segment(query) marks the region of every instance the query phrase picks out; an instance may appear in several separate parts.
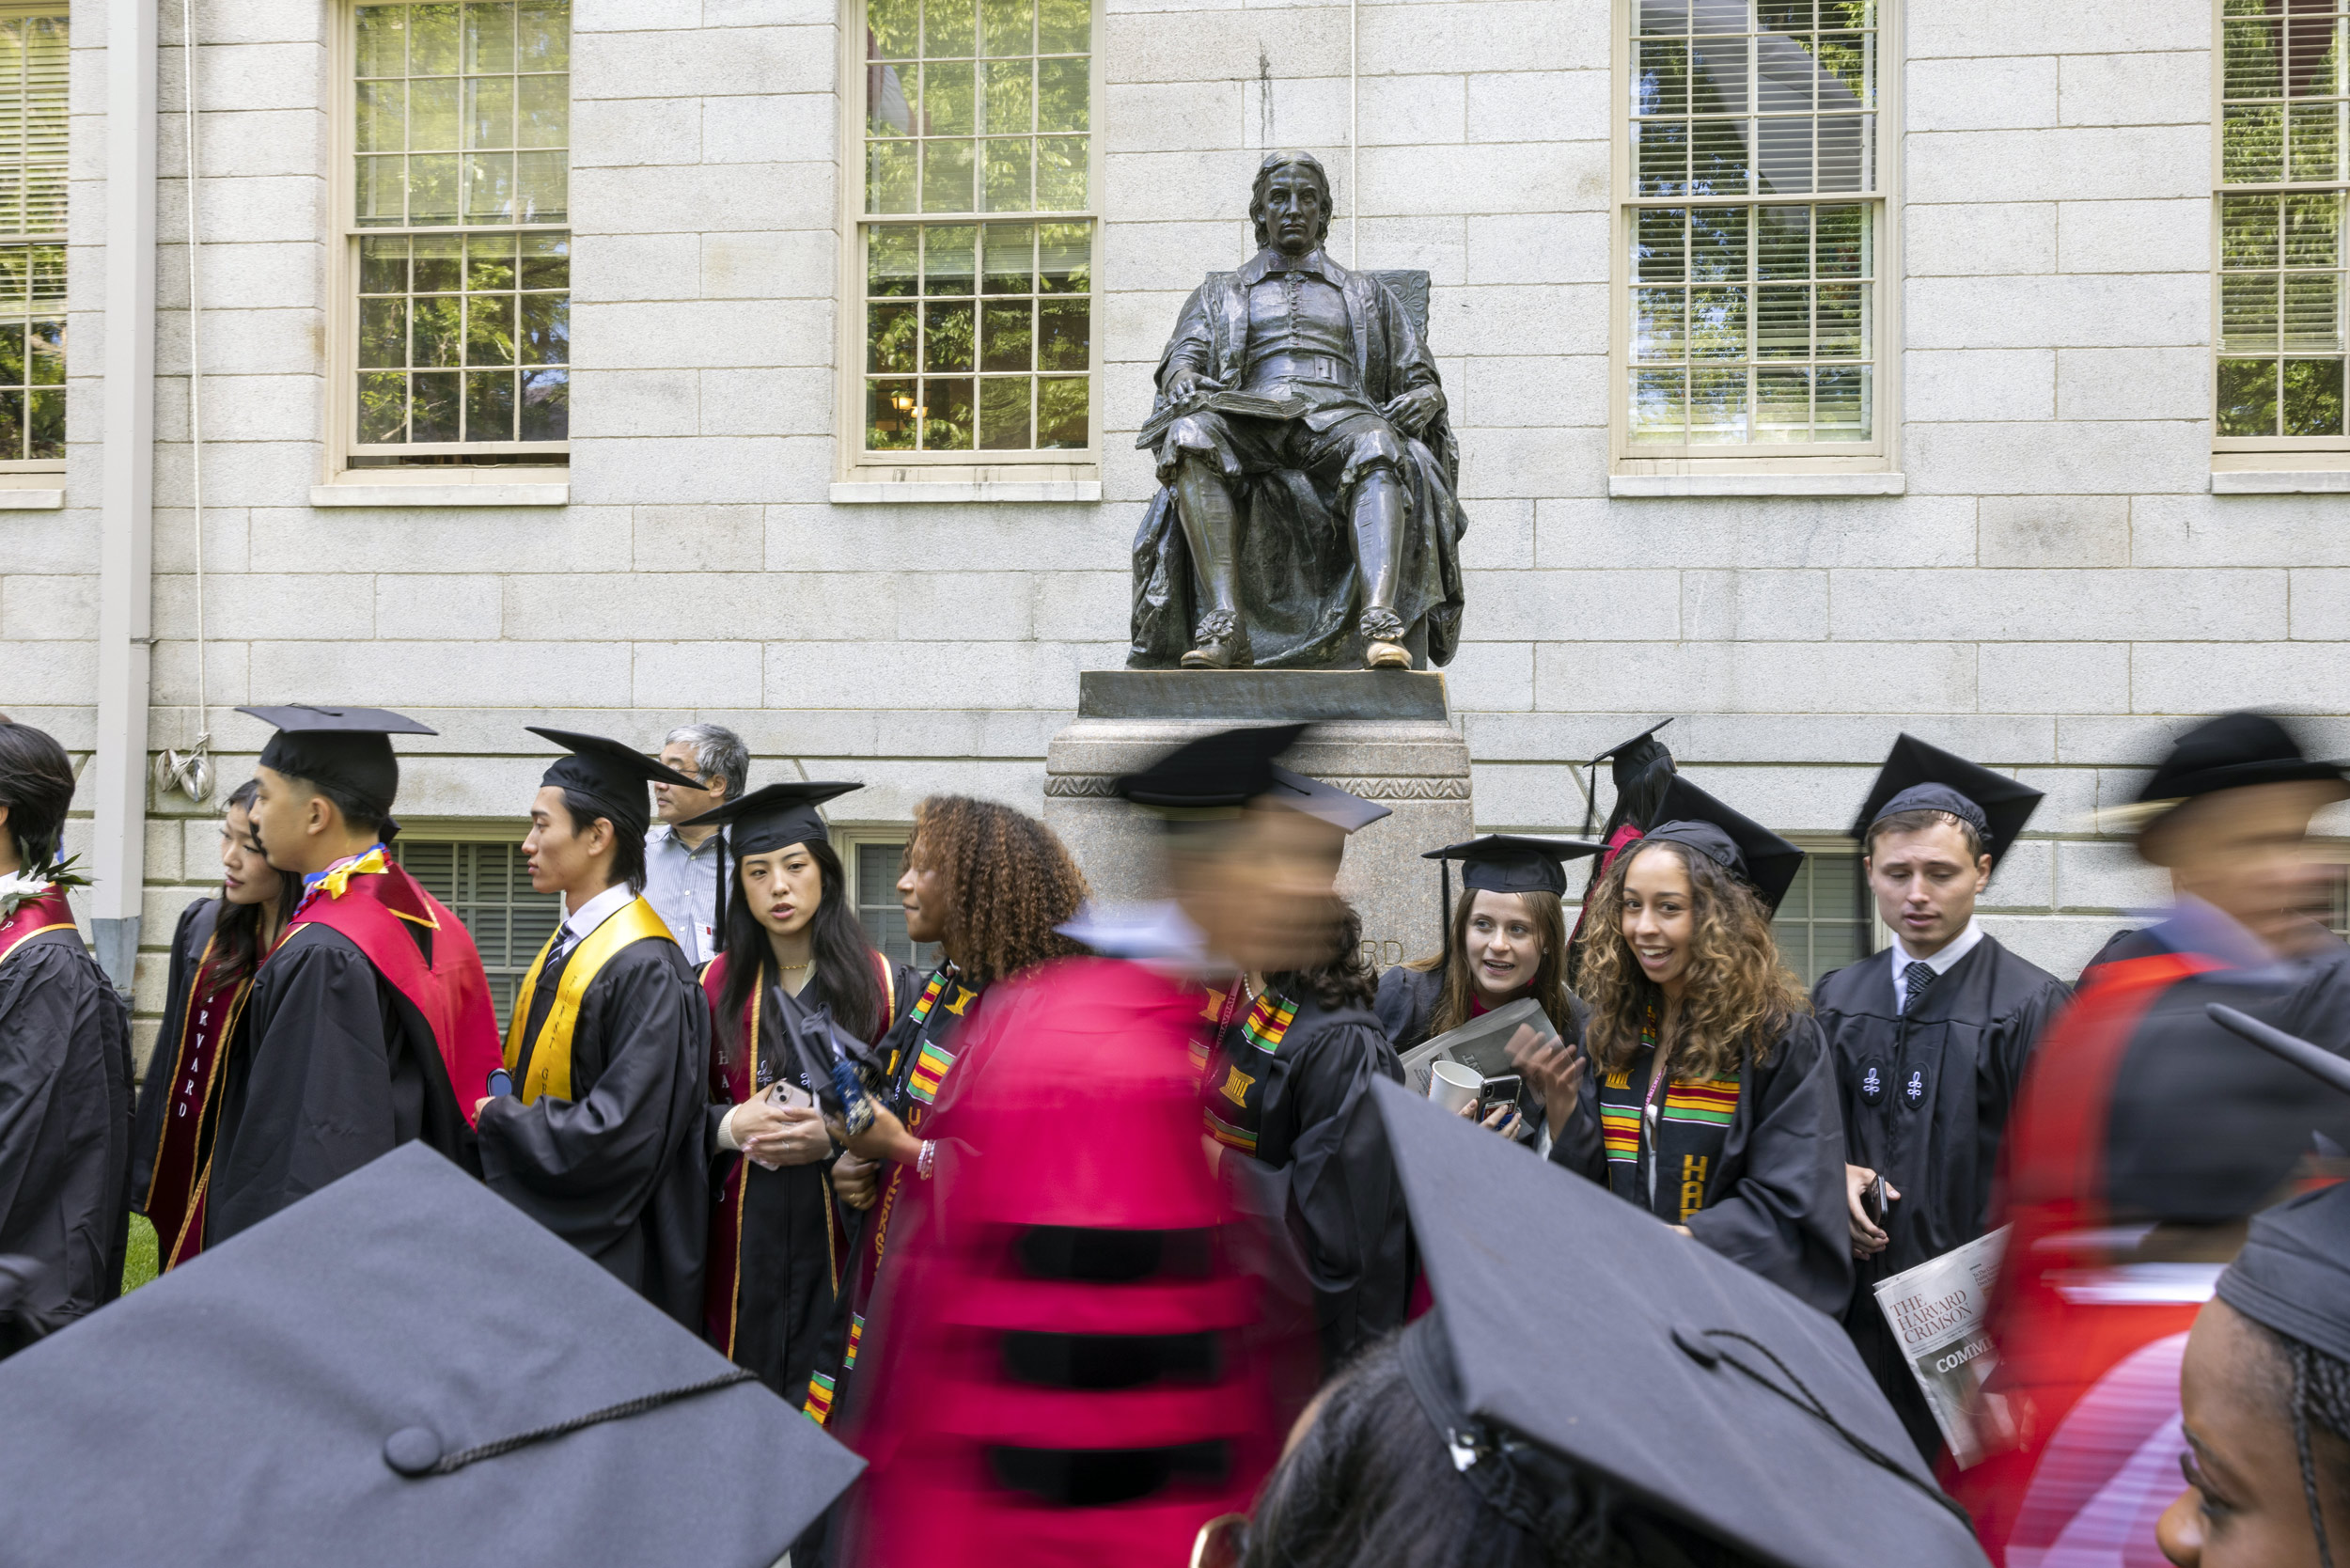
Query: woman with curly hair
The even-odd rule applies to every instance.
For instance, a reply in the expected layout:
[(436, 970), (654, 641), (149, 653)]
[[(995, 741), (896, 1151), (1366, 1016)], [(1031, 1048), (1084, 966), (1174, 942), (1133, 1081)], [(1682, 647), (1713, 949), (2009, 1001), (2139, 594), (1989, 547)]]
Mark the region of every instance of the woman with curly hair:
[[(1558, 1134), (1550, 1155), (1829, 1314), (1841, 1314), (1849, 1294), (1852, 1266), (1844, 1200), (1841, 1131), (1832, 1064), (1798, 982), (1778, 959), (1769, 917), (1801, 864), (1801, 852), (1677, 776), (1666, 800), (1668, 818), (1622, 852), (1588, 898), (1577, 987), (1592, 1008), (1582, 1050), (1548, 1045), (1520, 1058)], [(1584, 1085), (1586, 1056), (1599, 1081)]]
[(957, 1073), (958, 1037), (971, 1026), (992, 986), (1014, 974), (1085, 949), (1055, 929), (1072, 920), (1089, 892), (1083, 875), (1057, 836), (1041, 822), (1005, 806), (964, 796), (937, 794), (918, 805), (898, 889), (911, 941), (939, 946), (942, 960), (877, 1048), (885, 1069), (871, 1127), (851, 1137), (834, 1131), (849, 1152), (833, 1168), (833, 1186), (843, 1201), (861, 1212), (832, 1326), (808, 1386), (807, 1413), (826, 1422), (862, 1350), (865, 1313), (892, 1229), (911, 1188), (933, 1175), (937, 1140), (952, 1135), (951, 1105), (974, 1073)]

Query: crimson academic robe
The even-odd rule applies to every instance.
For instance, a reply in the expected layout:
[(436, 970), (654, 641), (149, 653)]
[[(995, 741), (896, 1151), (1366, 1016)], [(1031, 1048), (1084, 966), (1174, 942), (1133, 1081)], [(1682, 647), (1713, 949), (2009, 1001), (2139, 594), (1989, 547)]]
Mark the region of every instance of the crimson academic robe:
[(1311, 996), (1269, 988), (1249, 1007), (1230, 1006), (1226, 996), (1210, 994), (1209, 1016), (1214, 1020), (1200, 1090), (1206, 1130), (1219, 1144), (1256, 1160), (1285, 1185), (1289, 1228), (1314, 1292), (1325, 1369), (1335, 1369), (1358, 1348), (1404, 1324), (1415, 1265), (1403, 1195), (1370, 1087), (1377, 1076), (1402, 1082), (1402, 1067), (1373, 1014), (1359, 1007), (1326, 1008)]
[[(707, 998), (665, 923), (640, 900), (610, 917), (617, 922), (640, 908), (651, 933), (613, 951), (586, 985), (567, 1031), (549, 1026), (568, 966), (596, 943), (593, 933), (560, 959), (545, 953), (515, 1003), (519, 1027), (509, 1039), (516, 1095), (495, 1098), (481, 1109), (478, 1131), (481, 1168), (487, 1184), (688, 1327), (701, 1328), (710, 1198), (704, 1135), (711, 1023)], [(568, 1048), (568, 1089), (532, 1094), (534, 1062), (540, 1054)]]
[[(2301, 1069), (2237, 1038), (2206, 1016), (2208, 1003), (2224, 1003), (2341, 1054), (2350, 1054), (2350, 951), (2337, 945), (2312, 959), (2279, 964), (2217, 912), (2187, 900), (2171, 918), (2137, 934), (2126, 953), (2094, 965), (2080, 995), (2047, 1033), (2028, 1071), (2002, 1155), (1998, 1221), (2013, 1225), (1987, 1324), (2000, 1358), (1989, 1387), (2003, 1398), (2012, 1424), (1985, 1432), (1991, 1457), (1950, 1479), (1995, 1563), (2014, 1552), (2039, 1553), (2130, 1502), (2122, 1493), (2138, 1436), (2104, 1414), (2129, 1400), (2148, 1358), (2173, 1354), (2205, 1298), (2238, 1222), (2283, 1194), (2319, 1143), (2350, 1144), (2350, 1101), (2320, 1090)], [(2152, 1560), (2151, 1515), (2129, 1524), (2134, 1542)], [(2159, 1389), (2165, 1411), (2176, 1412), (2174, 1374)]]
[(1697, 1239), (1825, 1313), (1840, 1315), (1850, 1294), (1853, 1276), (1843, 1172), (1843, 1142), (1831, 1060), (1816, 1022), (1798, 1015), (1758, 1061), (1751, 1052), (1734, 1078), (1696, 1081), (1674, 1076), (1658, 1115), (1659, 1150), (1639, 1132), (1654, 1052), (1643, 1047), (1625, 1070), (1587, 1080), (1573, 1114), (1554, 1143), (1550, 1159), (1604, 1184), (1669, 1223), (1685, 1225)]
[[(763, 1383), (795, 1407), (803, 1407), (841, 1287), (853, 1231), (848, 1211), (834, 1197), (829, 1175), (838, 1152), (819, 1161), (769, 1169), (716, 1145), (717, 1127), (736, 1105), (778, 1080), (796, 1089), (800, 1104), (813, 1104), (817, 1086), (786, 1039), (780, 991), (772, 985), (746, 1009), (755, 1024), (757, 1058), (712, 1062), (713, 1103), (708, 1109), (705, 1147), (711, 1150), (713, 1216), (705, 1294), (704, 1330), (724, 1355), (759, 1372)], [(905, 965), (890, 965), (891, 990), (885, 998), (882, 1032), (912, 1005), (914, 977)], [(812, 976), (792, 1003), (808, 1011), (830, 1005), (821, 974)], [(724, 989), (727, 960), (722, 954), (704, 973), (703, 985), (714, 1007)]]
[(495, 1024), (478, 954), (462, 923), (396, 864), (376, 851), (315, 886), (290, 918), (288, 933), (257, 972), (242, 1026), (227, 1052), (206, 1204), (206, 1245), (214, 1246), (406, 1141), (422, 1140), (471, 1172), (479, 1170), (470, 1121), (472, 1100), (487, 1090), (487, 1074), (497, 1065)]
[(0, 1328), (0, 1356), (41, 1331), (60, 1327), (118, 1295), (127, 1240), (132, 1118), (132, 1066), (126, 1012), (111, 984), (86, 950), (60, 891), (24, 902), (0, 926), (0, 1255), (31, 1259), (37, 1271)]
[(2070, 996), (2062, 983), (1987, 935), (1921, 992), (1905, 1013), (1894, 1010), (1893, 956), (1883, 951), (1824, 977), (1812, 989), (1814, 1011), (1833, 1054), (1844, 1124), (1846, 1162), (1879, 1171), (1902, 1197), (1889, 1207), (1887, 1250), (1858, 1263), (1845, 1325), (1864, 1360), (1929, 1461), (1941, 1445), (1940, 1435), (1904, 1356), (1875, 1300), (1872, 1285), (1974, 1240), (1988, 1230), (1993, 1182), (2008, 1119), (2037, 1038)]
[(163, 1021), (137, 1100), (131, 1189), (133, 1207), (149, 1217), (157, 1233), (160, 1268), (166, 1270), (202, 1251), (208, 1162), (217, 1131), (221, 1065), (243, 1021), (253, 976), (226, 981), (209, 965), (220, 917), (227, 907), (220, 898), (196, 901), (184, 911), (173, 936)]

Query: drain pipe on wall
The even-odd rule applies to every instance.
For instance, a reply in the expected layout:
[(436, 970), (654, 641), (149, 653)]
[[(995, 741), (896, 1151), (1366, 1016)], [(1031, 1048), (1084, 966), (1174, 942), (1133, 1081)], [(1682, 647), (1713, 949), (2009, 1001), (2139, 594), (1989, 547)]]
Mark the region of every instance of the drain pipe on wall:
[(103, 306), (103, 419), (97, 712), (91, 915), (97, 958), (118, 990), (132, 987), (143, 900), (149, 704), (150, 696), (156, 240), (157, 7), (152, 0), (106, 0), (106, 233)]

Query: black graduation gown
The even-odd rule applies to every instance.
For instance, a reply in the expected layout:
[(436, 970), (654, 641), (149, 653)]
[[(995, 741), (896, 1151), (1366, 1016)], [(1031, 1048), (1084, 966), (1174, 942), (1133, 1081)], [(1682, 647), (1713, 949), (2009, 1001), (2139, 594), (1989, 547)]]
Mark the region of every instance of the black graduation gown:
[[(74, 929), (60, 929), (24, 937), (0, 964), (0, 1254), (32, 1258), (42, 1269), (16, 1309), (27, 1317), (59, 1327), (118, 1295), (127, 1244), (132, 1122), (132, 1060), (126, 1011)], [(0, 1356), (12, 1347), (8, 1327), (0, 1324)]]
[(1402, 1069), (1374, 1015), (1359, 1008), (1326, 1009), (1308, 996), (1294, 1001), (1295, 1012), (1270, 1054), (1246, 1036), (1250, 1009), (1239, 1009), (1211, 1057), (1201, 1088), (1211, 1132), (1230, 1149), (1244, 1150), (1236, 1136), (1254, 1135), (1253, 1158), (1286, 1180), (1288, 1226), (1316, 1295), (1318, 1324), (1326, 1370), (1404, 1322), (1414, 1265), (1403, 1193), (1370, 1089), (1375, 1076), (1402, 1082)]
[[(744, 1186), (733, 1360), (757, 1372), (764, 1384), (796, 1408), (803, 1405), (844, 1280), (835, 1273), (849, 1266), (850, 1213), (836, 1200), (827, 1178), (839, 1152), (837, 1147), (824, 1160), (772, 1169), (747, 1163)], [(816, 1088), (783, 1032), (777, 989), (772, 986), (760, 1011), (760, 1065), (754, 1083), (785, 1079), (812, 1095)], [(734, 1106), (720, 1102), (707, 1112), (707, 1147), (713, 1151), (712, 1190), (716, 1192), (740, 1153), (718, 1149), (717, 1126)], [(891, 1018), (902, 1017), (913, 1004), (914, 976), (905, 965), (895, 965)], [(821, 976), (813, 976), (795, 999), (805, 1011), (829, 1005)]]
[(1980, 1237), (1988, 1230), (1998, 1148), (2031, 1052), (2045, 1027), (2070, 997), (2062, 982), (1986, 936), (1924, 991), (1905, 1015), (1894, 1011), (1893, 958), (1883, 951), (1825, 977), (1812, 988), (1814, 1012), (1833, 1052), (1844, 1127), (1846, 1162), (1878, 1170), (1902, 1196), (1889, 1209), (1887, 1250), (1858, 1262), (1845, 1324), (1863, 1358), (1929, 1460), (1942, 1440), (1900, 1346), (1876, 1305), (1872, 1285)]
[[(133, 1161), (130, 1184), (131, 1208), (142, 1213), (152, 1183), (154, 1159), (172, 1093), (170, 1078), (173, 1054), (181, 1032), (196, 969), (226, 903), (216, 898), (195, 901), (182, 913), (172, 939), (164, 1006), (156, 1043), (138, 1089), (132, 1143)], [(162, 1244), (167, 1253), (171, 1242), (165, 1237)]]
[(2086, 986), (2098, 967), (2109, 963), (2161, 954), (2170, 949), (2159, 940), (2145, 930), (2126, 929), (2114, 933), (2089, 961), (2074, 982), (2074, 990)]
[[(483, 1107), (478, 1126), (482, 1171), (487, 1184), (688, 1327), (700, 1331), (709, 1219), (709, 1173), (704, 1137), (711, 1021), (707, 997), (675, 942), (649, 938), (629, 943), (607, 960), (585, 990), (572, 1034), (569, 1099), (500, 1097)], [(552, 1007), (566, 961), (549, 959), (529, 999), (516, 1085), (525, 1082), (539, 1028)]]
[[(1423, 971), (1399, 964), (1382, 973), (1372, 1011), (1399, 1057), (1434, 1037), (1433, 1022), (1445, 980), (1442, 970)], [(1544, 1126), (1544, 1108), (1530, 1088), (1520, 1094), (1519, 1105), (1523, 1123), (1522, 1141), (1538, 1141)], [(1589, 1006), (1569, 993), (1570, 1016), (1560, 1033), (1567, 1043), (1579, 1045), (1589, 1015)]]
[[(1711, 1164), (1700, 1207), (1684, 1221), (1698, 1239), (1826, 1314), (1841, 1315), (1850, 1294), (1853, 1276), (1843, 1174), (1843, 1144), (1831, 1057), (1812, 1017), (1795, 1017), (1760, 1063), (1750, 1056), (1738, 1074), (1739, 1092), (1717, 1159)], [(1552, 1146), (1550, 1159), (1606, 1185), (1609, 1178), (1597, 1093), (1588, 1074), (1574, 1114)], [(1649, 1061), (1642, 1058), (1631, 1071), (1632, 1088), (1645, 1091)], [(1658, 1180), (1658, 1203), (1670, 1201), (1675, 1183)]]
[[(219, 1130), (214, 1139), (205, 1215), (206, 1246), (212, 1247), (407, 1141), (423, 1140), (470, 1172), (479, 1170), (471, 1131), (456, 1103), (441, 1051), (426, 1020), (349, 937), (321, 922), (298, 924), (258, 971), (241, 1027), (225, 1058)], [(400, 926), (430, 958), (431, 931), (403, 920)]]

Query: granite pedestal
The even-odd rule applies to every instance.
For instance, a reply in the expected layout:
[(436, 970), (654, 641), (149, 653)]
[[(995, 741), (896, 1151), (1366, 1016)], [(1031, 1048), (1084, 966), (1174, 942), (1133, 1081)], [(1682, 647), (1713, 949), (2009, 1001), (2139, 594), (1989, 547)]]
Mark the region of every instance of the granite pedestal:
[(1053, 739), (1048, 751), (1044, 818), (1074, 854), (1099, 900), (1133, 903), (1161, 896), (1156, 821), (1113, 795), (1113, 782), (1182, 743), (1213, 731), (1243, 725), (1310, 720), (1314, 726), (1286, 765), (1392, 808), (1392, 814), (1351, 839), (1339, 886), (1362, 915), (1368, 955), (1378, 968), (1436, 950), (1442, 937), (1438, 864), (1419, 858), (1424, 851), (1469, 838), (1473, 832), (1468, 748), (1450, 724), (1443, 675), (1430, 671), (1118, 671), (1082, 673), (1078, 717)]

